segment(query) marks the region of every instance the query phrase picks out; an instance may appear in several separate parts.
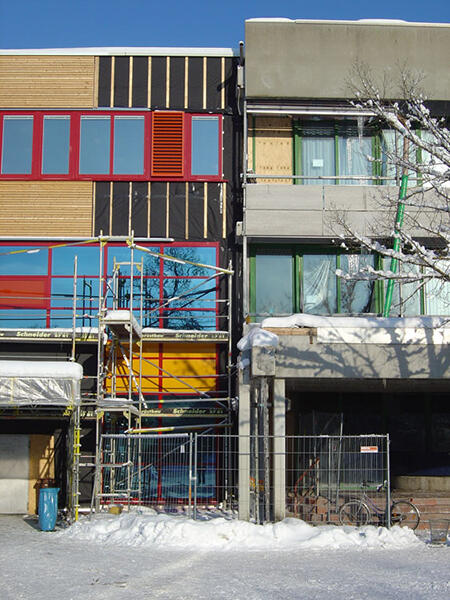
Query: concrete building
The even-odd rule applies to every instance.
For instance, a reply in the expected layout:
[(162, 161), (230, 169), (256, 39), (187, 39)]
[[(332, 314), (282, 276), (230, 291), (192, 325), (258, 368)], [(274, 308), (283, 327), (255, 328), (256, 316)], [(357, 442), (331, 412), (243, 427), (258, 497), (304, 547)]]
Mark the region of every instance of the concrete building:
[[(397, 84), (402, 66), (424, 74), (422, 82), (433, 114), (448, 117), (450, 110), (448, 55), (450, 51), (450, 26), (397, 21), (309, 21), (282, 19), (249, 19), (246, 24), (244, 138), (244, 206), (242, 228), (243, 254), (244, 318), (247, 323), (263, 323), (263, 328), (279, 336), (277, 349), (254, 348), (240, 379), (240, 434), (258, 433), (256, 381), (265, 375), (269, 384), (270, 432), (276, 436), (272, 447), (276, 518), (286, 515), (286, 489), (292, 488), (285, 460), (285, 435), (342, 433), (346, 434), (389, 433), (391, 440), (391, 464), (393, 476), (444, 472), (450, 464), (449, 359), (449, 330), (438, 320), (407, 321), (406, 316), (448, 317), (450, 294), (448, 283), (436, 294), (431, 282), (412, 295), (405, 285), (398, 289), (390, 315), (399, 319), (380, 322), (385, 291), (383, 282), (349, 282), (336, 276), (336, 268), (347, 274), (365, 264), (382, 267), (381, 259), (343, 246), (338, 236), (345, 233), (337, 218), (342, 213), (352, 230), (374, 238), (388, 236), (394, 225), (393, 215), (380, 215), (380, 200), (388, 193), (397, 198), (399, 177), (383, 158), (383, 146), (392, 134), (366, 112), (351, 106), (356, 63), (365, 63), (378, 83), (388, 82), (383, 91), (386, 99), (399, 99)], [(250, 460), (241, 456), (241, 517), (248, 518), (250, 511)], [(428, 244), (436, 243), (431, 234), (417, 228), (410, 233)], [(373, 232), (375, 218), (384, 223), (385, 231)], [(286, 321), (269, 318), (293, 315), (299, 316)]]

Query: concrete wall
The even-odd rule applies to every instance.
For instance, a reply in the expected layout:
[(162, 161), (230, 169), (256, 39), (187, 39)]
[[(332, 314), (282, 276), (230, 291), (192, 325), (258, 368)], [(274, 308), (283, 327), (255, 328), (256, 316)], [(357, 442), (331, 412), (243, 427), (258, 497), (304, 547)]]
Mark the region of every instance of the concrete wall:
[(282, 378), (391, 379), (450, 379), (450, 357), (447, 344), (400, 344), (394, 339), (388, 344), (319, 343), (313, 338), (303, 335), (279, 335), (280, 341), (276, 353), (276, 377)]
[(386, 98), (399, 97), (395, 82), (401, 66), (406, 64), (409, 68), (424, 74), (422, 85), (429, 100), (450, 100), (450, 72), (447, 59), (450, 55), (450, 24), (422, 24), (374, 21), (370, 22), (346, 21), (292, 21), (248, 20), (246, 24), (246, 95), (250, 98), (324, 98), (333, 99), (349, 97), (349, 87), (346, 83), (357, 60), (366, 63), (378, 80), (387, 75)]
[[(395, 219), (395, 214), (389, 205), (391, 199), (394, 207), (398, 196), (398, 187), (374, 186), (293, 185), (273, 184), (248, 184), (244, 222), (245, 234), (250, 237), (269, 237), (288, 238), (301, 236), (307, 238), (328, 237), (338, 235), (344, 231), (338, 222), (342, 218), (352, 231), (369, 236), (376, 234), (380, 236), (390, 235)], [(412, 234), (430, 238), (430, 233), (415, 224), (414, 211), (408, 210), (404, 224)], [(443, 215), (420, 211), (420, 222), (422, 226), (432, 225), (433, 220)]]

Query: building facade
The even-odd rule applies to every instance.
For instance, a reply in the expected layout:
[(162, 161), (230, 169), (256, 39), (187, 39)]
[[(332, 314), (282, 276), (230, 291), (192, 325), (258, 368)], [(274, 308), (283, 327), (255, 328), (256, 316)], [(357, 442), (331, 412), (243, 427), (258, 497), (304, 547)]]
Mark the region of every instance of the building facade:
[[(232, 274), (236, 260), (234, 225), (240, 205), (241, 120), (237, 111), (236, 74), (239, 57), (232, 49), (115, 48), (0, 52), (0, 319), (1, 359), (17, 361), (76, 361), (84, 367), (81, 389), (81, 446), (87, 457), (80, 457), (80, 502), (90, 501), (94, 461), (96, 420), (104, 432), (122, 432), (127, 424), (120, 412), (106, 417), (95, 408), (100, 396), (116, 400), (145, 401), (146, 413), (141, 413), (139, 424), (148, 428), (201, 429), (230, 424), (232, 303), (236, 290)], [(21, 486), (10, 493), (1, 510), (35, 510), (35, 488), (55, 479), (63, 497), (70, 472), (70, 419), (72, 407), (22, 403), (2, 397), (0, 429), (4, 447), (20, 448)], [(111, 338), (112, 322), (104, 320), (109, 310), (122, 310), (139, 323), (139, 338)], [(4, 455), (1, 484), (5, 494), (15, 476), (7, 469)], [(164, 503), (164, 485), (169, 490), (171, 482), (159, 482), (156, 501)]]
[[(367, 110), (353, 106), (356, 66), (363, 64), (384, 87), (385, 100), (399, 99), (397, 86), (402, 64), (424, 75), (422, 84), (434, 115), (448, 118), (450, 105), (448, 91), (449, 75), (445, 57), (449, 50), (450, 30), (447, 25), (371, 21), (353, 22), (252, 19), (246, 22), (244, 141), (244, 208), (242, 230), (244, 264), (244, 319), (278, 335), (279, 343), (268, 361), (270, 432), (277, 436), (274, 440), (275, 513), (280, 518), (286, 514), (286, 490), (293, 487), (285, 460), (284, 435), (389, 433), (391, 438), (391, 464), (393, 476), (448, 469), (450, 445), (450, 415), (446, 399), (449, 381), (448, 330), (435, 331), (432, 320), (410, 321), (404, 317), (445, 317), (450, 313), (449, 284), (444, 284), (437, 294), (433, 280), (413, 292), (412, 284), (397, 285), (390, 316), (401, 319), (381, 322), (385, 292), (384, 282), (350, 281), (335, 275), (338, 269), (346, 275), (368, 265), (383, 270), (383, 259), (351, 245), (349, 230), (374, 239), (389, 237), (395, 223), (393, 215), (380, 213), (381, 199), (390, 193), (397, 198), (400, 174), (385, 160), (384, 145), (394, 143), (393, 133)], [(240, 397), (240, 434), (258, 433), (258, 391), (255, 383), (263, 374), (261, 352), (257, 348), (241, 374)], [(245, 483), (252, 466), (242, 458), (241, 515), (248, 518), (252, 491)], [(430, 246), (436, 243), (433, 235), (417, 226), (409, 232)], [(384, 230), (373, 231), (376, 221), (383, 223)]]

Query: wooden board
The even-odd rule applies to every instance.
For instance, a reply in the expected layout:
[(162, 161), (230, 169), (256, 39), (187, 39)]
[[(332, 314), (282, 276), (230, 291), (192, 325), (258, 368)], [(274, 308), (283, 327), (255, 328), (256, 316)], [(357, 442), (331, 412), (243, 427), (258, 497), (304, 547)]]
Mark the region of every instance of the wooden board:
[(37, 513), (39, 498), (39, 480), (54, 480), (55, 475), (54, 460), (54, 435), (30, 435), (30, 449), (29, 480), (28, 509), (29, 514), (33, 514)]
[(91, 56), (0, 56), (0, 107), (11, 108), (91, 108), (95, 106), (95, 57)]
[(93, 182), (52, 182), (48, 181), (32, 182), (1, 181), (0, 186), (0, 235), (47, 236), (80, 236), (89, 237), (92, 233), (93, 187)]
[[(293, 153), (293, 144), (292, 125), (290, 117), (256, 117), (254, 120), (254, 130), (252, 127), (252, 121), (250, 121), (249, 134), (249, 167), (254, 169), (256, 174), (292, 175)], [(278, 180), (267, 178), (269, 179), (258, 179), (256, 183), (267, 183), (292, 184), (292, 179), (284, 179)]]

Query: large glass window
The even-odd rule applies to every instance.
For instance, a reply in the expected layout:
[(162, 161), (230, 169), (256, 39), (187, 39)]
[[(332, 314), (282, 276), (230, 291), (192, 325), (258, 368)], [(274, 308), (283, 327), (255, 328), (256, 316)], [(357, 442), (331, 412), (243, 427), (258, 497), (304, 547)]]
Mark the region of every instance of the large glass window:
[[(389, 271), (391, 260), (371, 255), (329, 250), (319, 251), (299, 246), (282, 246), (278, 248), (268, 247), (252, 248), (250, 254), (250, 310), (252, 318), (257, 321), (269, 315), (278, 316), (300, 313), (323, 315), (344, 314), (372, 314), (381, 315), (385, 304), (386, 280), (369, 281), (359, 279), (356, 274), (368, 267)], [(422, 314), (441, 316), (450, 315), (450, 284), (434, 277), (424, 282), (420, 277), (417, 281), (403, 282), (395, 281), (390, 316), (417, 316)], [(420, 275), (420, 267), (399, 264), (399, 272), (416, 274)], [(336, 269), (351, 276), (348, 278), (337, 276)]]
[(30, 174), (32, 170), (33, 119), (33, 115), (19, 116), (14, 114), (10, 116), (5, 116), (3, 122), (2, 151), (1, 174)]
[[(336, 184), (345, 185), (370, 184), (373, 180), (372, 176), (379, 167), (374, 159), (373, 142), (375, 132), (367, 129), (355, 121), (330, 121), (318, 120), (316, 121), (297, 121), (294, 127), (296, 156), (295, 167), (296, 174), (306, 176), (300, 181), (306, 184)], [(334, 177), (328, 180), (327, 176)]]
[(43, 174), (69, 174), (69, 169), (70, 128), (70, 116), (49, 115), (44, 117), (42, 171)]
[(113, 170), (114, 174), (144, 174), (144, 116), (116, 116), (114, 119), (114, 165)]
[(292, 256), (287, 254), (258, 254), (255, 263), (255, 309), (257, 313), (262, 315), (277, 314), (275, 315), (291, 314), (293, 302), (293, 267)]
[(192, 137), (191, 160), (191, 171), (192, 175), (200, 175), (215, 176), (219, 175), (219, 117), (215, 116), (192, 116)]
[(106, 116), (81, 116), (80, 146), (80, 163), (79, 170), (80, 174), (108, 174), (110, 170), (110, 117)]
[[(76, 325), (86, 327), (97, 326), (99, 295), (99, 280), (100, 252), (97, 244), (90, 245), (51, 247), (4, 245), (0, 253), (0, 327), (58, 327), (71, 328), (73, 323), (74, 296), (76, 300)], [(154, 254), (134, 250), (135, 272), (133, 294), (133, 308), (139, 321), (142, 291), (143, 325), (147, 327), (178, 329), (215, 330), (221, 326), (221, 319), (226, 319), (226, 311), (219, 301), (219, 281), (214, 270), (207, 267), (217, 265), (217, 248), (215, 244), (162, 245), (145, 247)], [(110, 244), (103, 248), (102, 269), (107, 270), (104, 293), (107, 309), (128, 308), (130, 304), (131, 288), (130, 266), (131, 260), (130, 250), (126, 245)], [(74, 295), (74, 264), (75, 255), (77, 259), (76, 290)], [(142, 261), (143, 265), (142, 288), (139, 267)], [(114, 265), (120, 267), (114, 277)]]

